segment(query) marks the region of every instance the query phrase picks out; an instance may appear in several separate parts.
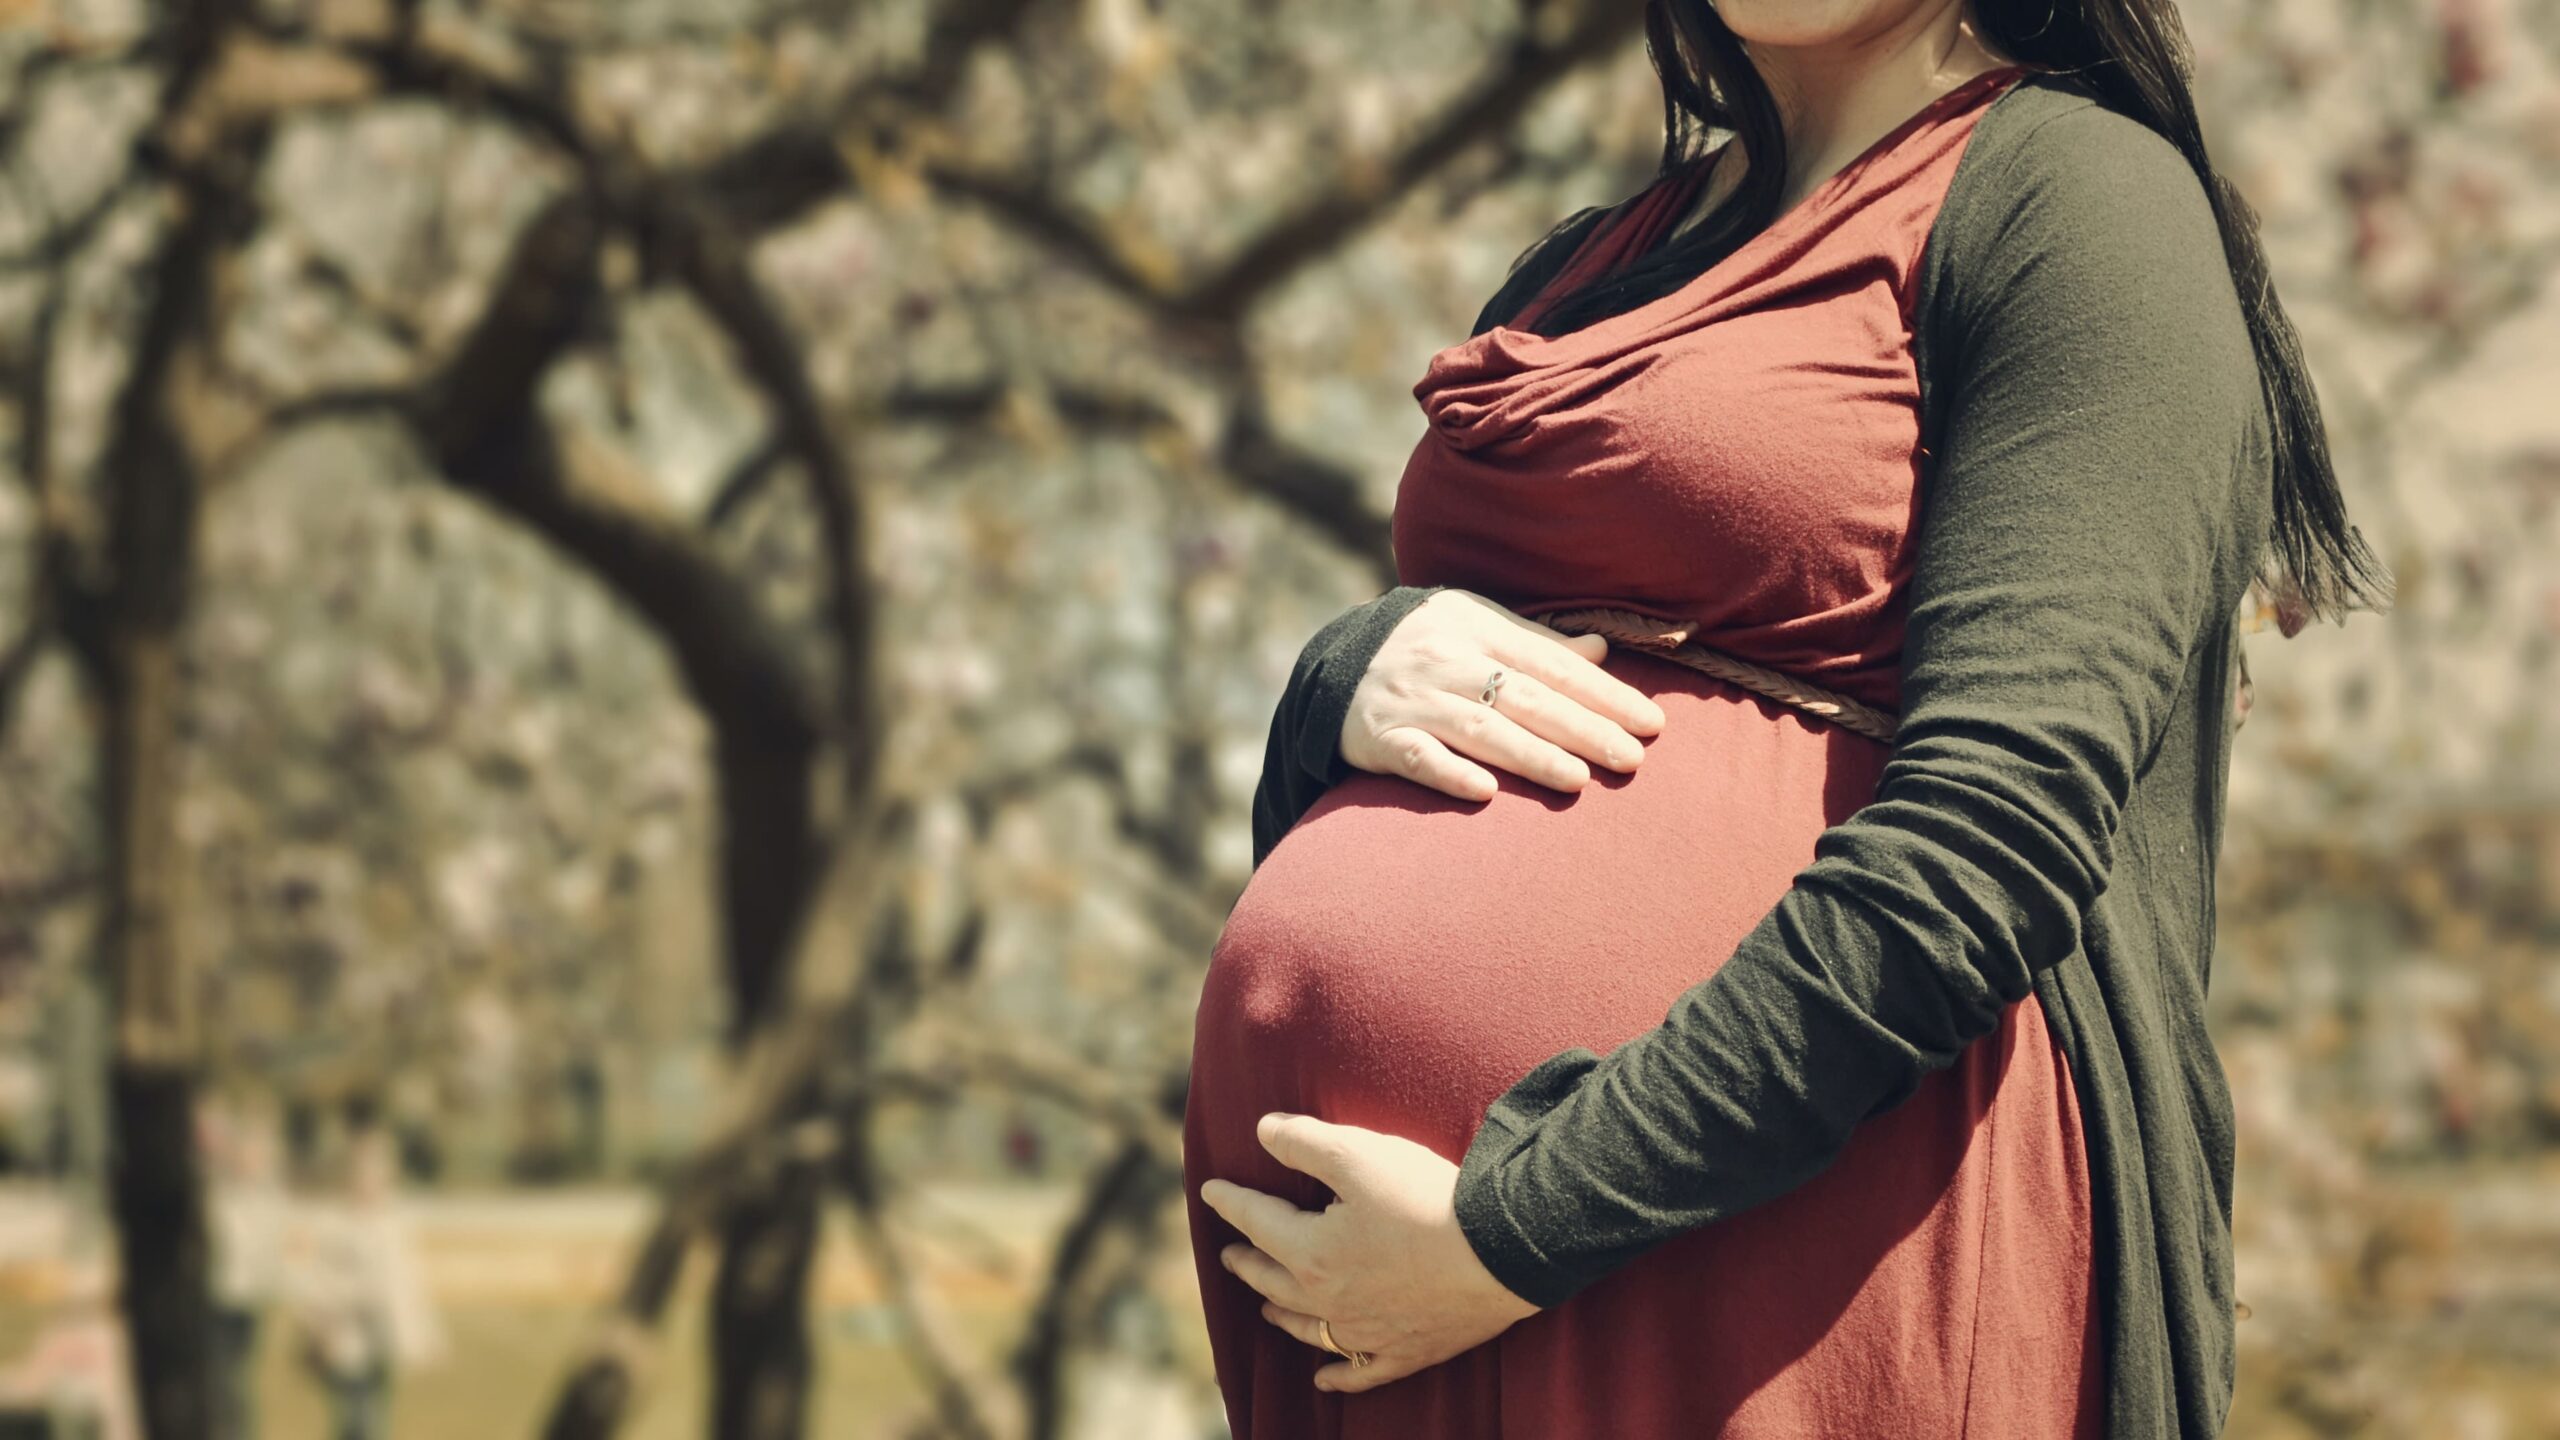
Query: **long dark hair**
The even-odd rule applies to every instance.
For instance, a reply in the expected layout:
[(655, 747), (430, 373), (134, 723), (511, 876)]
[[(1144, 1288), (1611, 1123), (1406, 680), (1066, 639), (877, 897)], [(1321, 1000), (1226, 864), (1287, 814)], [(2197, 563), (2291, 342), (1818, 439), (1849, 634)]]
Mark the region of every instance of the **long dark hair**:
[[(2282, 569), (2261, 575), (2289, 609), (2287, 635), (2311, 616), (2342, 620), (2350, 611), (2388, 609), (2393, 581), (2346, 516), (2316, 397), (2294, 327), (2272, 292), (2255, 212), (2208, 159), (2192, 92), (2190, 43), (2171, 0), (1971, 0), (1975, 27), (1998, 51), (2036, 70), (2070, 74), (2105, 105), (2149, 126), (2179, 148), (2205, 184), (2256, 352), (2275, 438), (2271, 556)], [(1689, 232), (1562, 296), (1538, 317), (1533, 328), (1548, 335), (1565, 333), (1670, 294), (1739, 247), (1776, 218), (1786, 175), (1785, 139), (1776, 102), (1739, 40), (1706, 0), (1648, 0), (1645, 21), (1648, 54), (1662, 86), (1665, 121), (1659, 175), (1666, 179), (1704, 159), (1711, 131), (1733, 131), (1749, 161), (1738, 186)], [(1541, 251), (1582, 230), (1589, 210), (1562, 223), (1524, 254), (1514, 274), (1537, 268)]]

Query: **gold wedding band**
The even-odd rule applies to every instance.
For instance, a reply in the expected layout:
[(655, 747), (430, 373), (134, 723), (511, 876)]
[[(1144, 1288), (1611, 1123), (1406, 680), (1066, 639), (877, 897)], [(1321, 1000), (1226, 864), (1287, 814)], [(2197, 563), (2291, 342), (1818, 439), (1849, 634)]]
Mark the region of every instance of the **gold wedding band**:
[(1370, 1353), (1345, 1349), (1334, 1340), (1328, 1320), (1319, 1318), (1318, 1325), (1319, 1344), (1327, 1351), (1350, 1361), (1356, 1369), (1373, 1363), (1374, 1357)]

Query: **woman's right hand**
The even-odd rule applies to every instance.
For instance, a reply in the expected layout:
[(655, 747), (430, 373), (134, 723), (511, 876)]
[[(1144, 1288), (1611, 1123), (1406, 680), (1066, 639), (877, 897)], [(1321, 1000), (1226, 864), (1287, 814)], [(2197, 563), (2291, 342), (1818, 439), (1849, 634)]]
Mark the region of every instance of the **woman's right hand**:
[[(1343, 760), (1359, 770), (1403, 776), (1464, 800), (1488, 800), (1498, 789), (1488, 764), (1564, 792), (1578, 791), (1591, 779), (1590, 762), (1631, 773), (1643, 757), (1638, 737), (1658, 735), (1666, 719), (1657, 703), (1601, 668), (1608, 642), (1598, 635), (1566, 635), (1468, 591), (1450, 586), (1431, 595), (1396, 624), (1365, 670), (1351, 699), (1340, 743)], [(1479, 700), (1486, 680), (1496, 668), (1505, 675), (1491, 706)]]

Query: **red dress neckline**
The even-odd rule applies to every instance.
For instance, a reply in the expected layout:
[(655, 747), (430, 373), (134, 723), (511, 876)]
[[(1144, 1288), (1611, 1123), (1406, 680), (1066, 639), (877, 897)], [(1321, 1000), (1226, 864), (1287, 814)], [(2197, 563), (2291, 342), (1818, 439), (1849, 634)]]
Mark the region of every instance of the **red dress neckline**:
[[(1655, 320), (1679, 313), (1689, 297), (1734, 264), (1744, 263), (1827, 214), (1873, 162), (1897, 148), (1927, 124), (1967, 104), (1996, 83), (2021, 78), (2034, 68), (2016, 62), (1980, 72), (1918, 107), (1728, 254), (1676, 290), (1561, 336), (1547, 337), (1504, 322), (1441, 353), (1445, 355), (1474, 346), (1497, 344), (1518, 356), (1570, 363), (1595, 352), (1618, 333), (1633, 333)], [(1619, 213), (1587, 236), (1570, 262), (1513, 320), (1532, 324), (1552, 299), (1572, 292), (1595, 269), (1612, 268), (1648, 251), (1662, 231), (1681, 217), (1731, 141), (1730, 137), (1684, 168), (1656, 179), (1620, 207)]]

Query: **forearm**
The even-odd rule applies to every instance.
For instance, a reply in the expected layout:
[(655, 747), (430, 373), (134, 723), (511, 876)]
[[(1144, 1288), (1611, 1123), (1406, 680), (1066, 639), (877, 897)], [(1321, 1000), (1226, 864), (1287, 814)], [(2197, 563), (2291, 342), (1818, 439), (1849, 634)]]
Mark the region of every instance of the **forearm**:
[[(2079, 916), (2099, 880), (2049, 881), (2040, 822), (2021, 815), (1997, 824), (1978, 802), (1974, 819), (1928, 818), (1931, 829), (1985, 825), (1970, 837), (1922, 846), (1897, 841), (1911, 814), (1930, 800), (1882, 799), (1817, 841), (1817, 857), (1711, 978), (1681, 995), (1660, 1026), (1601, 1057), (1585, 1049), (1557, 1056), (1535, 1069), (1492, 1105), (1467, 1154), (1457, 1198), (1461, 1222), (1486, 1265), (1518, 1295), (1551, 1305), (1665, 1239), (1768, 1202), (1827, 1168), (1860, 1122), (1906, 1098), (1928, 1072), (1949, 1063), (2030, 989), (2034, 972), (2078, 949)], [(1978, 855), (1958, 873), (1945, 856)]]

